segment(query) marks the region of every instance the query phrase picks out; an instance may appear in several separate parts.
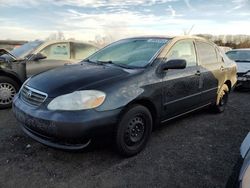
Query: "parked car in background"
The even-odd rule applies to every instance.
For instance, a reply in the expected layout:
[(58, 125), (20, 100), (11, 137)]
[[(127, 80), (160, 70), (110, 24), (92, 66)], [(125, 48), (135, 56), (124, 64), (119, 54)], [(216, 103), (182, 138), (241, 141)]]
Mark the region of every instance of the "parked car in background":
[(24, 44), (28, 42), (29, 41), (23, 41), (7, 40), (0, 40), (0, 49), (13, 50), (15, 48), (19, 47)]
[(248, 133), (248, 134), (244, 140), (241, 146), (240, 151), (242, 159), (244, 159), (243, 164), (241, 168), (239, 176), (239, 180), (240, 188), (249, 188), (250, 186), (250, 133)]
[(13, 111), (17, 120), (21, 123), (23, 131), (37, 141), (52, 147), (74, 150), (84, 148), (89, 144), (91, 139), (101, 134), (114, 133), (114, 141), (119, 152), (126, 156), (131, 156), (136, 154), (144, 148), (151, 134), (153, 127), (172, 119), (207, 106), (212, 106), (216, 112), (223, 112), (227, 103), (230, 91), (237, 81), (236, 74), (236, 64), (232, 61), (226, 62), (216, 45), (202, 38), (185, 36), (172, 38), (164, 37), (140, 37), (121, 40), (102, 49), (86, 59), (80, 64), (67, 66), (51, 70), (33, 77), (25, 82), (21, 90), (14, 100), (13, 105)]
[(237, 86), (239, 87), (246, 88), (250, 88), (250, 49), (236, 49), (234, 50), (229, 51), (225, 54), (231, 59), (234, 60), (237, 64), (237, 69), (238, 81)]
[(26, 79), (26, 78), (39, 73), (67, 64), (79, 62), (81, 60), (92, 54), (98, 50), (98, 48), (92, 45), (85, 43), (73, 41), (41, 41), (38, 40), (26, 43), (20, 47), (14, 49), (6, 54), (0, 56), (0, 108), (10, 107), (14, 96), (18, 91), (22, 84)]

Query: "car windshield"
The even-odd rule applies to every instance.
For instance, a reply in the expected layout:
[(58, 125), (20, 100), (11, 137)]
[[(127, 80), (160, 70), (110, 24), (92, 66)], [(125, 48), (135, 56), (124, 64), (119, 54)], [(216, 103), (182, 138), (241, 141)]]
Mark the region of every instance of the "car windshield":
[(108, 63), (128, 68), (141, 68), (146, 66), (154, 56), (168, 41), (168, 39), (160, 39), (149, 38), (145, 39), (127, 39), (116, 42), (95, 53), (87, 59), (90, 62)]
[(35, 41), (34, 41), (26, 43), (19, 47), (14, 49), (11, 51), (9, 52), (12, 54), (16, 57), (20, 59), (24, 58), (28, 55), (32, 53), (36, 48), (42, 44), (42, 41), (37, 41), (39, 40)]
[(244, 50), (238, 51), (234, 50), (236, 51), (230, 51), (226, 53), (229, 58), (237, 62), (249, 62), (250, 64), (250, 50)]

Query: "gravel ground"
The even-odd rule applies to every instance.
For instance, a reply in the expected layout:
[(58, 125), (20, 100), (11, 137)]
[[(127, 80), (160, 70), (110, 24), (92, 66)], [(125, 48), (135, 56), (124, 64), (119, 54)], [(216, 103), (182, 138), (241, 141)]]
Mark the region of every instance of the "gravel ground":
[(222, 114), (213, 114), (207, 109), (196, 112), (179, 119), (170, 122), (153, 132), (151, 139), (145, 150), (137, 156), (131, 158), (125, 159), (116, 154), (112, 146), (112, 140), (105, 138), (104, 140), (97, 141), (84, 151), (78, 152), (66, 152), (49, 148), (38, 143), (23, 134), (12, 114), (11, 110), (4, 110), (0, 111), (0, 187), (85, 187), (165, 187), (204, 188), (225, 187), (231, 174), (235, 174), (233, 170), (239, 157), (239, 149), (240, 145), (250, 128), (250, 92), (235, 92), (230, 95), (230, 101), (226, 111)]

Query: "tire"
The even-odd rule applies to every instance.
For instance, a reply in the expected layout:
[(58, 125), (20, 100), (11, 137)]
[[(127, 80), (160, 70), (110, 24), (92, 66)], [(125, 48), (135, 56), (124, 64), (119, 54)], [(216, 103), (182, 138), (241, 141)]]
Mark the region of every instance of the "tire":
[(145, 107), (141, 105), (133, 105), (127, 109), (123, 115), (117, 127), (115, 132), (115, 136), (116, 146), (119, 153), (124, 156), (128, 157), (133, 156), (137, 154), (144, 149), (150, 137), (152, 130), (153, 123), (151, 114), (149, 110)]
[(0, 109), (10, 108), (12, 106), (12, 102), (15, 95), (18, 91), (20, 87), (18, 83), (12, 79), (8, 77), (2, 76), (0, 76)]
[(213, 107), (214, 111), (217, 113), (221, 113), (225, 111), (225, 108), (227, 104), (229, 95), (229, 89), (227, 85), (225, 84), (224, 83), (220, 90), (217, 96), (217, 100), (216, 103)]

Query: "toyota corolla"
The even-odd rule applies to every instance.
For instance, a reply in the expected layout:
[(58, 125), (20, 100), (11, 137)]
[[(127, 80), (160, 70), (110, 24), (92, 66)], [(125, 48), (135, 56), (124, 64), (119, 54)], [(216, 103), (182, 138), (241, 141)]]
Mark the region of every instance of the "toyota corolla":
[(235, 63), (224, 58), (216, 45), (202, 38), (185, 36), (183, 37), (143, 37), (124, 39), (109, 45), (78, 64), (52, 70), (32, 77), (24, 83), (19, 93), (15, 98), (13, 104), (13, 111), (24, 132), (37, 141), (52, 147), (73, 150), (81, 149), (87, 146), (91, 140), (101, 134), (112, 133), (114, 142), (119, 152), (126, 156), (131, 156), (136, 154), (144, 148), (154, 127), (169, 120), (207, 106), (212, 106), (216, 112), (223, 112), (227, 103), (230, 92), (236, 82), (236, 67)]

